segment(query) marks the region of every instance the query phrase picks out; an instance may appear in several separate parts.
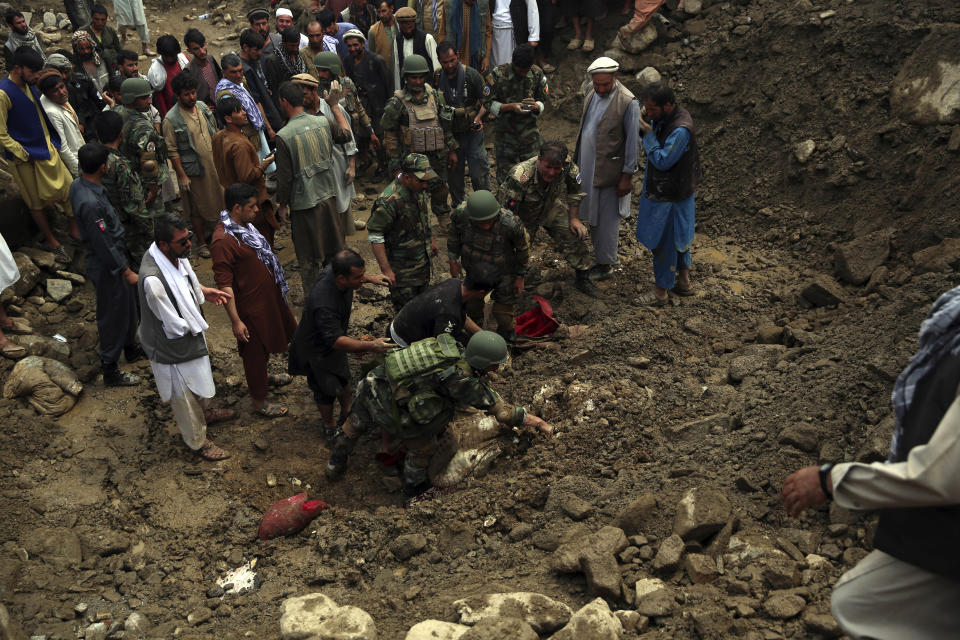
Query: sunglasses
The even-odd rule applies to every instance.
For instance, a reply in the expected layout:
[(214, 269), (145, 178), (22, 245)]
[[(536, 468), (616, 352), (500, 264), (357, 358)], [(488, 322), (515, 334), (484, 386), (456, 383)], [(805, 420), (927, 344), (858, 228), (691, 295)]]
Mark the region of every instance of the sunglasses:
[(192, 231), (188, 231), (188, 234), (184, 238), (174, 243), (182, 247), (188, 246), (194, 235)]

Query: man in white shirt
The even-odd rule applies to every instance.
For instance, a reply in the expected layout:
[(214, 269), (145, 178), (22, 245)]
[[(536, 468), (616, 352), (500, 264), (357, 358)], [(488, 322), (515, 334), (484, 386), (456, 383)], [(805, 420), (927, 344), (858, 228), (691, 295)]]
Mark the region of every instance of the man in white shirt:
[(217, 461), (227, 459), (231, 455), (206, 438), (207, 423), (232, 418), (233, 410), (205, 411), (210, 398), (216, 394), (204, 333), (208, 327), (199, 306), (205, 299), (217, 305), (223, 304), (232, 296), (220, 290), (201, 286), (188, 260), (191, 248), (190, 237), (185, 221), (174, 215), (166, 213), (154, 219), (155, 241), (144, 255), (140, 268), (138, 287), (141, 315), (138, 337), (151, 365), (161, 400), (170, 404), (185, 444), (206, 460)]
[(540, 38), (539, 12), (536, 0), (526, 0), (526, 9), (525, 16), (519, 11), (515, 16), (511, 11), (511, 0), (492, 0), (491, 7), (492, 41), (491, 60), (491, 68), (511, 61), (513, 52), (517, 45), (525, 41), (534, 48), (538, 46)]
[(41, 78), (37, 85), (42, 94), (40, 102), (61, 140), (60, 155), (74, 179), (80, 176), (77, 153), (85, 142), (78, 117), (68, 101), (68, 91), (60, 73), (53, 70)]

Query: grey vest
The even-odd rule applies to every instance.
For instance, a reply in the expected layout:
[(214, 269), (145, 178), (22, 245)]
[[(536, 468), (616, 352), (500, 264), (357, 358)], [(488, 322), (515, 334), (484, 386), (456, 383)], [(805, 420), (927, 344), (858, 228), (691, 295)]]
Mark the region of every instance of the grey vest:
[[(190, 177), (203, 177), (205, 172), (186, 123), (178, 104), (172, 107), (165, 116), (172, 124), (177, 144), (177, 149), (184, 172)], [(198, 101), (196, 106), (200, 111), (207, 125), (211, 139), (217, 130), (215, 120), (213, 115), (205, 103)]]
[(144, 283), (146, 278), (152, 276), (159, 278), (163, 285), (169, 300), (182, 316), (172, 292), (159, 267), (150, 253), (145, 253), (141, 264), (137, 286), (141, 311), (141, 316), (138, 335), (141, 345), (149, 360), (163, 364), (177, 364), (198, 358), (208, 354), (206, 343), (202, 333), (196, 335), (188, 334), (178, 338), (171, 339), (166, 337), (160, 319), (155, 316), (147, 304)]
[[(598, 188), (612, 187), (617, 185), (621, 177), (626, 141), (626, 137), (623, 127), (623, 117), (635, 97), (629, 90), (616, 80), (611, 98), (611, 102), (598, 124), (596, 134), (596, 155), (593, 178), (593, 187)], [(580, 122), (580, 131), (582, 131), (583, 123), (590, 103), (595, 93), (591, 82), (585, 96)], [(578, 137), (577, 149), (574, 157), (579, 158), (580, 141)]]

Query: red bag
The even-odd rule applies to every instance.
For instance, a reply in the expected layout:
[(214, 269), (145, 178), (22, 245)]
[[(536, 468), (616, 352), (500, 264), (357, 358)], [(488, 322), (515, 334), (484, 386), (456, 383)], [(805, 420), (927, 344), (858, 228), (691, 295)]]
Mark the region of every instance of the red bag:
[(319, 500), (307, 500), (307, 493), (302, 493), (277, 502), (270, 507), (261, 522), (258, 533), (260, 540), (268, 540), (276, 537), (291, 535), (302, 530), (325, 509), (330, 508), (328, 504)]
[(552, 307), (548, 301), (539, 295), (533, 295), (538, 306), (516, 317), (515, 330), (518, 336), (533, 338), (545, 336), (555, 332), (559, 326), (559, 322), (554, 319)]

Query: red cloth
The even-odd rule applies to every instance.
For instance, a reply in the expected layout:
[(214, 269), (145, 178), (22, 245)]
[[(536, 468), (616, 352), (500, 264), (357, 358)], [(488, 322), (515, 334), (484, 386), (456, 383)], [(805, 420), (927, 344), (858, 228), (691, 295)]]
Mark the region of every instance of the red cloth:
[(552, 307), (548, 301), (539, 295), (533, 295), (538, 306), (516, 317), (515, 328), (517, 335), (532, 338), (546, 336), (556, 331), (560, 323), (554, 319)]
[(171, 65), (163, 64), (167, 74), (166, 83), (162, 90), (155, 92), (155, 98), (156, 106), (162, 118), (168, 112), (177, 101), (177, 99), (173, 92), (171, 83), (174, 77), (181, 72), (181, 67), (179, 61)]
[(302, 493), (277, 502), (269, 508), (260, 525), (258, 535), (261, 540), (268, 540), (276, 537), (290, 535), (298, 532), (304, 528), (325, 509), (329, 508), (328, 504), (319, 500), (307, 500), (307, 493)]

